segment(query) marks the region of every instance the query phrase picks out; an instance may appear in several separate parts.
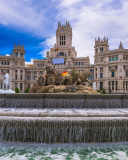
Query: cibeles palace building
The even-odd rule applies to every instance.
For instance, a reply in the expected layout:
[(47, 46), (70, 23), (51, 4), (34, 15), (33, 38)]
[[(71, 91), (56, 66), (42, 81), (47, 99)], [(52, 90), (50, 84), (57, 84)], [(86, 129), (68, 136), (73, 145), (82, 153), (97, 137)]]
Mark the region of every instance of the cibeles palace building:
[(122, 43), (120, 43), (119, 48), (115, 50), (109, 50), (108, 39), (104, 38), (102, 39), (95, 40), (95, 46), (94, 65), (91, 66), (89, 56), (85, 57), (77, 57), (77, 53), (75, 49), (72, 45), (72, 28), (67, 20), (63, 26), (59, 21), (58, 26), (56, 33), (56, 43), (46, 54), (46, 59), (34, 59), (32, 65), (25, 65), (25, 51), (24, 44), (22, 47), (19, 43), (18, 46), (14, 44), (14, 48), (10, 55), (0, 56), (0, 79), (1, 89), (3, 86), (3, 81), (5, 73), (9, 73), (11, 80), (10, 87), (13, 91), (17, 86), (20, 90), (20, 92), (24, 92), (26, 88), (29, 88), (36, 85), (36, 78), (41, 75), (45, 74), (45, 66), (48, 65), (55, 67), (60, 74), (66, 71), (70, 74), (70, 73), (73, 68), (77, 68), (80, 72), (86, 69), (90, 70), (92, 74), (89, 78), (91, 86), (95, 81), (96, 83), (97, 90), (105, 89), (107, 93), (128, 93), (128, 50), (123, 48)]

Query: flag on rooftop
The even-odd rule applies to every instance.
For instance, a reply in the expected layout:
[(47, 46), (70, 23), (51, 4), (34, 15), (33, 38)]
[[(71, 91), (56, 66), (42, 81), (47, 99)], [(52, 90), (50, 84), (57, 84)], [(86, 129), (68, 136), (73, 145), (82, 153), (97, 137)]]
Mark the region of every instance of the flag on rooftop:
[(59, 51), (59, 46), (56, 50), (55, 48), (55, 51)]

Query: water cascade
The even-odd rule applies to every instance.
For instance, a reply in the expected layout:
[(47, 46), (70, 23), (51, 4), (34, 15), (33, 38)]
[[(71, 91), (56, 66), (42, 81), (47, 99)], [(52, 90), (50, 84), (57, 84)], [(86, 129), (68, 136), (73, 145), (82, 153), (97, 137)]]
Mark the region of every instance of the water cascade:
[(0, 89), (0, 93), (15, 93), (15, 91), (11, 91), (13, 90), (9, 89), (10, 87), (10, 77), (8, 73), (7, 72), (4, 76), (3, 85), (3, 89)]
[(98, 95), (76, 94), (15, 94), (0, 94), (0, 141), (13, 141), (30, 142), (53, 143), (64, 143), (103, 142), (115, 142), (128, 141), (128, 95)]

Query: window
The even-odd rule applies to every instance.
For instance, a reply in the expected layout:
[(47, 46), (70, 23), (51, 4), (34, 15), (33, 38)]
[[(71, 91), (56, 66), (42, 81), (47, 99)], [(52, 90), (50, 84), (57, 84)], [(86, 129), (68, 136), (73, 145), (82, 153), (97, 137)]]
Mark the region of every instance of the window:
[(113, 62), (115, 60), (114, 56), (113, 58)]
[(15, 70), (15, 73), (17, 73), (17, 70)]
[(15, 83), (15, 89), (17, 87), (17, 83)]
[(9, 61), (7, 64), (9, 65)]
[(112, 90), (114, 90), (114, 81), (112, 81)]
[(23, 53), (20, 53), (20, 57), (23, 57)]
[(103, 48), (100, 48), (100, 52), (103, 52)]
[(126, 71), (126, 77), (128, 77), (128, 71)]
[(77, 61), (76, 64), (77, 66)]
[(6, 61), (5, 64), (6, 66)]
[(64, 52), (60, 52), (59, 55), (60, 56), (64, 56)]
[(27, 80), (31, 80), (31, 76), (27, 76)]
[(17, 75), (15, 75), (15, 79), (17, 80)]
[(21, 76), (21, 81), (22, 79), (22, 74)]
[(38, 77), (34, 76), (34, 80), (36, 80), (36, 78)]
[(20, 83), (20, 89), (22, 92), (22, 83)]
[(28, 84), (28, 89), (30, 89), (30, 84)]
[(100, 90), (104, 89), (103, 88), (103, 82), (100, 82)]
[(18, 53), (15, 53), (15, 56), (18, 57)]
[(103, 68), (101, 66), (100, 71), (103, 71)]
[(96, 74), (96, 79), (97, 77), (97, 72)]
[(103, 73), (100, 73), (100, 78), (103, 78)]
[(118, 67), (116, 64), (115, 68), (117, 69)]
[(1, 65), (3, 65), (3, 61), (2, 60)]
[(112, 77), (115, 77), (115, 72), (112, 72)]
[(1, 69), (1, 72), (3, 72), (3, 69)]
[(96, 55), (98, 53), (98, 49), (96, 49)]
[(116, 90), (118, 90), (118, 81), (116, 81)]
[(111, 59), (110, 57), (109, 61), (113, 60)]
[(118, 60), (118, 57), (116, 57), (116, 60)]
[(1, 88), (3, 88), (3, 82), (1, 82)]
[(9, 70), (7, 70), (7, 73), (9, 73)]
[(87, 79), (91, 80), (94, 79), (94, 75), (92, 75)]
[(111, 66), (109, 66), (109, 70), (111, 70)]
[(79, 64), (80, 66), (80, 61)]

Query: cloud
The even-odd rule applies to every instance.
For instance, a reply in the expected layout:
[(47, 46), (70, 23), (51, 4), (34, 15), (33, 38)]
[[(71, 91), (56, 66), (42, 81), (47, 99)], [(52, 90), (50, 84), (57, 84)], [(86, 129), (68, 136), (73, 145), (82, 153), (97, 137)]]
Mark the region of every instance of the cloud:
[[(14, 0), (13, 1), (7, 0), (0, 0), (0, 23), (4, 25), (7, 25), (8, 23), (8, 27), (33, 34), (33, 36), (43, 37), (43, 38), (48, 36), (49, 31), (51, 30), (50, 25), (51, 20), (49, 19), (52, 18), (50, 14), (48, 16), (48, 13), (50, 13), (49, 8), (51, 11), (51, 7), (53, 6), (48, 5), (46, 0), (41, 1), (37, 0), (24, 0), (20, 1)], [(54, 9), (53, 10), (54, 12)]]
[(57, 9), (58, 9), (58, 13), (57, 17), (59, 21), (61, 19), (70, 20), (73, 30), (73, 46), (75, 46), (79, 57), (85, 56), (89, 56), (91, 60), (91, 63), (94, 63), (94, 48), (95, 40), (99, 35), (102, 39), (104, 36), (108, 37), (109, 41), (110, 49), (113, 49), (118, 48), (119, 42), (122, 41), (125, 47), (126, 45), (127, 47), (128, 33), (127, 27), (128, 25), (128, 3), (126, 0), (122, 1), (112, 0), (102, 0), (98, 1), (94, 0), (88, 1), (90, 0), (80, 1), (72, 1), (62, 0), (60, 4)]
[(44, 0), (43, 1), (37, 0), (24, 0), (20, 1), (14, 0), (13, 1), (7, 0), (0, 0), (0, 24), (21, 31), (29, 33), (37, 38), (38, 36), (43, 42), (38, 44), (43, 48), (39, 53), (43, 56), (45, 56), (47, 50), (53, 47), (56, 38), (55, 33), (57, 26), (57, 22), (60, 21), (69, 20), (73, 30), (73, 46), (75, 46), (77, 52), (79, 57), (85, 56), (89, 56), (91, 60), (91, 63), (94, 63), (94, 48), (95, 40), (99, 35), (102, 39), (105, 35), (109, 40), (110, 49), (117, 49), (121, 40), (126, 49), (128, 46), (128, 28), (127, 30), (128, 22), (128, 0), (97, 0), (99, 1), (93, 0), (48, 0), (50, 1)]
[(61, 6), (68, 7), (77, 3), (81, 2), (83, 0), (63, 0), (61, 4)]
[(56, 41), (56, 36), (54, 35), (52, 35), (51, 38), (49, 38), (39, 44), (43, 47), (41, 48), (46, 48), (41, 51), (38, 53), (42, 55), (42, 57), (46, 57), (46, 53), (49, 49), (50, 51), (51, 46), (52, 48)]
[(25, 60), (25, 65), (32, 65), (33, 63), (33, 59), (32, 57), (30, 62), (26, 62)]

